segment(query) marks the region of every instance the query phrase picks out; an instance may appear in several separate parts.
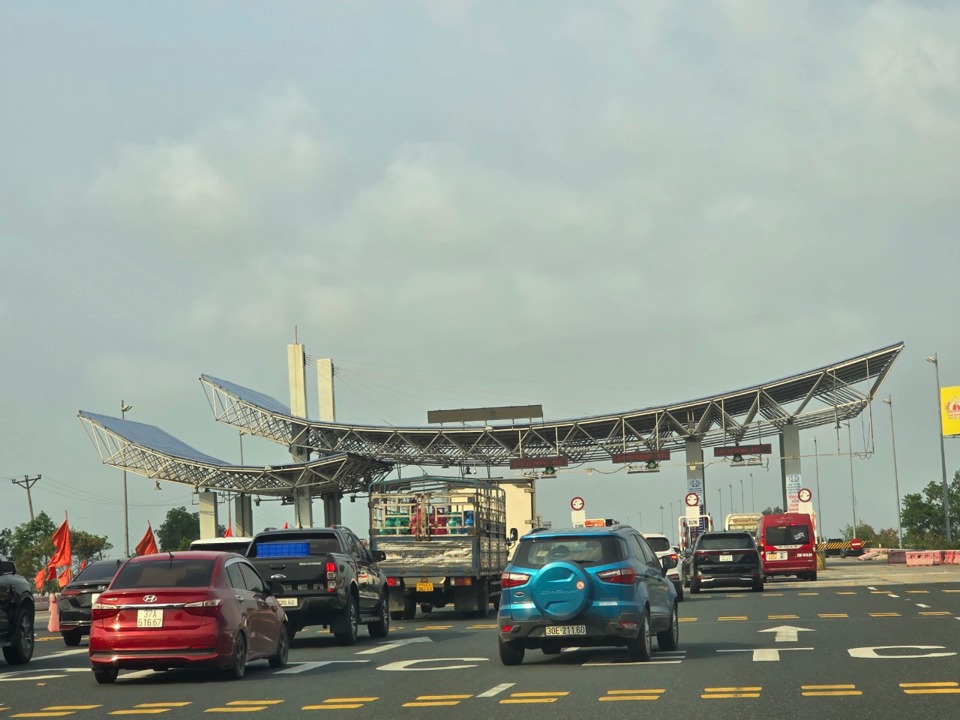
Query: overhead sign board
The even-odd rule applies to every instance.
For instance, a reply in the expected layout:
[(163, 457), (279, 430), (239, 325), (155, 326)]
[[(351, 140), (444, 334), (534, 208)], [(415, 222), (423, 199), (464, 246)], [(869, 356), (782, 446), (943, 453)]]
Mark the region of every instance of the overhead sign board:
[(665, 450), (659, 450), (655, 451), (633, 451), (613, 454), (611, 457), (612, 462), (617, 463), (648, 462), (651, 461), (665, 461), (670, 459), (670, 452)]
[(729, 457), (749, 455), (771, 454), (772, 450), (772, 446), (768, 443), (762, 444), (730, 446), (714, 447), (714, 457)]
[(568, 458), (561, 456), (545, 457), (515, 458), (510, 460), (510, 469), (514, 470), (535, 469), (555, 467), (566, 467), (568, 464)]

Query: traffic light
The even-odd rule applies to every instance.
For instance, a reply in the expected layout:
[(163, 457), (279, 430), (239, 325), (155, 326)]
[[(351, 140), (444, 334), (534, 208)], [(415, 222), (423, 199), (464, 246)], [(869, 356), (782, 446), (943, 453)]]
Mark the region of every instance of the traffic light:
[(545, 477), (556, 477), (556, 467), (549, 466), (544, 468), (543, 475)]

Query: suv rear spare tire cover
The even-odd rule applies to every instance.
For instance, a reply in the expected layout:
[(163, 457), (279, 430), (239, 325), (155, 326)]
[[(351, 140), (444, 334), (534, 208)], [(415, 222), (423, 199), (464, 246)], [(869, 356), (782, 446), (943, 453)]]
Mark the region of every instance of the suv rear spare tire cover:
[(559, 621), (568, 620), (578, 615), (587, 604), (590, 598), (590, 577), (581, 567), (565, 562), (556, 562), (546, 566), (537, 573), (532, 582), (531, 595), (535, 605), (545, 617)]

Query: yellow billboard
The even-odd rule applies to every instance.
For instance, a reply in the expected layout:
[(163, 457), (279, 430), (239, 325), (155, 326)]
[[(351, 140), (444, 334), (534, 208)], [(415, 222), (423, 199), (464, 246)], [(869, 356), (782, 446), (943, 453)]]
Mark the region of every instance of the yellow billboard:
[(960, 435), (960, 386), (940, 387), (940, 408), (942, 427), (942, 432), (944, 436), (953, 436)]

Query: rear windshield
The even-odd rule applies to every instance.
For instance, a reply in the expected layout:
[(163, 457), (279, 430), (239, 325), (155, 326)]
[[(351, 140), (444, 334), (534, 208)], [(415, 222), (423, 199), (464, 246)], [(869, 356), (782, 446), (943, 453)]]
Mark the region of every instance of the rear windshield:
[(645, 537), (648, 544), (654, 552), (673, 551), (669, 539), (662, 537)]
[(765, 535), (767, 545), (798, 545), (810, 543), (809, 527), (805, 525), (787, 525), (785, 526), (767, 527)]
[(550, 563), (560, 561), (571, 562), (586, 566), (609, 564), (623, 560), (625, 556), (622, 545), (615, 536), (579, 537), (533, 537), (521, 541), (513, 559), (514, 564), (531, 568), (538, 568)]
[(74, 583), (79, 581), (86, 582), (110, 581), (116, 573), (121, 564), (117, 561), (111, 561), (109, 562), (94, 563), (89, 565), (78, 573), (74, 579)]
[(711, 535), (702, 535), (697, 545), (697, 549), (708, 550), (739, 549), (750, 549), (755, 547), (752, 537), (745, 533), (743, 534)]
[(110, 589), (191, 587), (205, 587), (210, 585), (215, 562), (211, 559), (188, 559), (175, 558), (171, 559), (157, 559), (146, 562), (134, 563), (129, 562), (124, 565), (113, 581)]
[(248, 551), (248, 557), (275, 557), (292, 558), (341, 552), (340, 543), (337, 536), (330, 534), (324, 534), (307, 537), (298, 536), (296, 540), (286, 539), (266, 540), (254, 543)]

